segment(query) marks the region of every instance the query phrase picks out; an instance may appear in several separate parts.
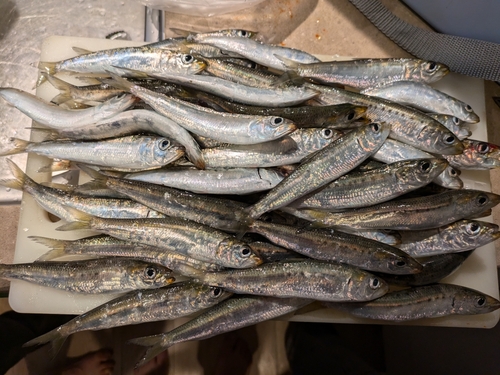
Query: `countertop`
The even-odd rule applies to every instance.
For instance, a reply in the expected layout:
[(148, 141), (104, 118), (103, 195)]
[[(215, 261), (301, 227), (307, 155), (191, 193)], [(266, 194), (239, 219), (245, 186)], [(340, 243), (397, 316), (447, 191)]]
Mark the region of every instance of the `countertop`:
[[(252, 9), (219, 17), (201, 18), (183, 16), (166, 13), (167, 37), (170, 27), (182, 27), (186, 29), (226, 28), (235, 27), (255, 30), (260, 25), (259, 31), (264, 39), (317, 54), (365, 57), (410, 57), (407, 53), (389, 40), (346, 0), (267, 0)], [(113, 31), (124, 30), (136, 41), (144, 40), (144, 7), (138, 2), (108, 0), (104, 2), (89, 0), (57, 0), (40, 2), (35, 5), (29, 0), (6, 0), (0, 6), (0, 86), (13, 86), (28, 91), (32, 91), (37, 75), (36, 67), (41, 41), (49, 35), (69, 35), (102, 38)], [(12, 196), (13, 192), (1, 191), (0, 201), (6, 202), (0, 208), (0, 234), (1, 238), (0, 261), (6, 263), (12, 262), (20, 207), (16, 204), (8, 204), (19, 199), (20, 195)], [(9, 108), (4, 102), (0, 102), (0, 125), (4, 130), (0, 136), (0, 147), (5, 147), (10, 137), (28, 138), (29, 134), (27, 129), (31, 124), (30, 120), (13, 108)], [(492, 82), (485, 82), (489, 142), (500, 144), (500, 134), (494, 134), (494, 126), (500, 119), (500, 109), (492, 102), (491, 95), (500, 96), (500, 87)], [(419, 27), (429, 27), (398, 0), (383, 0), (382, 2), (401, 18)], [(493, 192), (500, 193), (500, 171), (490, 173)], [(9, 177), (5, 162), (0, 159), (0, 178)], [(494, 222), (500, 223), (500, 208), (495, 208), (493, 214)], [(497, 243), (497, 265), (500, 265), (500, 251)], [(23, 165), (25, 160), (22, 156), (14, 161)], [(5, 281), (0, 287), (8, 285)]]

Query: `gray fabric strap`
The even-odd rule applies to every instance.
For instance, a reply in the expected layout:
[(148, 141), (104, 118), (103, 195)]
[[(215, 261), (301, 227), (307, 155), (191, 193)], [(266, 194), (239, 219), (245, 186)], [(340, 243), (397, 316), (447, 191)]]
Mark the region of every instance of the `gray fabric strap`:
[(396, 16), (377, 0), (348, 0), (362, 13), (383, 33), (402, 48), (418, 58), (439, 62), (447, 65), (451, 71), (488, 80), (500, 81), (500, 44), (474, 39), (438, 33), (422, 29), (407, 23)]

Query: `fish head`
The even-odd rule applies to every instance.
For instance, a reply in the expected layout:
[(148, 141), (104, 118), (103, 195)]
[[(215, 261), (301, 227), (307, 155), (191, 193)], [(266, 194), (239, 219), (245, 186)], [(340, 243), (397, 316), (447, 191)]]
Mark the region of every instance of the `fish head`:
[(465, 149), (460, 157), (461, 159), (465, 159), (464, 162), (468, 165), (474, 166), (476, 168), (486, 169), (495, 168), (500, 166), (500, 147), (494, 144), (486, 142), (468, 139), (463, 141)]
[(296, 130), (293, 134), (296, 134), (300, 136), (301, 143), (303, 148), (311, 153), (319, 150), (325, 147), (341, 136), (343, 134), (339, 131), (334, 129), (326, 128), (304, 128)]
[(391, 128), (389, 124), (385, 123), (371, 123), (364, 126), (360, 128), (359, 127), (360, 135), (357, 140), (358, 143), (361, 148), (372, 154), (373, 153), (380, 148), (380, 147), (388, 137)]
[(351, 276), (348, 282), (348, 295), (351, 301), (367, 301), (375, 299), (380, 297), (387, 293), (389, 289), (388, 284), (384, 280), (379, 277), (374, 275), (367, 272), (358, 272)]
[(472, 197), (467, 197), (468, 193), (463, 196), (462, 195), (457, 203), (466, 205), (469, 201), (470, 207), (475, 211), (473, 212), (478, 214), (486, 211), (496, 206), (500, 201), (500, 195), (495, 194), (490, 192), (480, 191), (472, 191)]
[(248, 134), (256, 140), (260, 140), (260, 142), (264, 142), (272, 140), (277, 139), (294, 131), (297, 129), (296, 125), (291, 121), (282, 117), (272, 116), (264, 116), (260, 117), (256, 117), (253, 121), (249, 122), (248, 129)]
[(478, 123), (480, 120), (479, 116), (477, 115), (469, 104), (463, 103), (462, 102), (461, 108), (461, 112), (462, 120), (468, 123)]
[(196, 74), (205, 69), (206, 65), (205, 61), (201, 58), (188, 53), (173, 52), (165, 49), (162, 53), (160, 64), (160, 71), (167, 73), (178, 74)]
[(496, 239), (500, 238), (500, 233), (498, 225), (491, 223), (482, 221), (470, 220), (461, 220), (449, 225), (450, 230), (446, 234), (445, 241), (448, 241), (456, 243), (463, 249), (469, 248), (476, 248), (496, 240)]
[(463, 188), (464, 184), (460, 177), (460, 171), (448, 165), (441, 174), (436, 177), (433, 182), (434, 182), (440, 186), (450, 189), (458, 190)]
[(453, 314), (466, 315), (482, 314), (497, 310), (500, 306), (500, 301), (484, 293), (468, 288), (463, 287), (457, 290), (453, 296)]
[(200, 308), (207, 308), (212, 306), (230, 297), (233, 293), (229, 292), (222, 288), (197, 283), (193, 283), (192, 292), (192, 296), (193, 304)]
[(176, 280), (172, 275), (172, 271), (166, 267), (156, 264), (148, 264), (144, 265), (140, 265), (134, 266), (129, 270), (129, 274), (132, 279), (136, 281), (136, 285), (138, 285), (138, 288), (157, 288), (165, 286), (172, 283)]
[(255, 251), (247, 244), (238, 240), (234, 237), (227, 237), (219, 243), (216, 253), (217, 257), (223, 266), (231, 268), (238, 268), (238, 269), (254, 267), (260, 265), (263, 261), (259, 254)]
[(158, 137), (158, 138), (152, 137), (149, 144), (151, 148), (151, 157), (155, 164), (159, 164), (164, 165), (168, 164), (182, 157), (185, 153), (185, 148), (175, 141), (171, 139)]
[(429, 121), (428, 126), (423, 127), (417, 137), (418, 141), (425, 147), (424, 151), (445, 155), (458, 155), (462, 153), (464, 149), (463, 143), (459, 140), (455, 134), (454, 134), (443, 125), (437, 121), (429, 117)]
[(449, 68), (445, 65), (437, 62), (431, 61), (427, 61), (417, 60), (415, 64), (408, 68), (407, 76), (409, 76), (411, 80), (422, 82), (429, 83), (435, 82), (439, 80), (449, 73)]
[(423, 270), (422, 264), (401, 250), (395, 248), (388, 251), (384, 251), (379, 253), (379, 260), (378, 264), (384, 266), (385, 270), (379, 271), (385, 273), (398, 275), (417, 274)]
[(423, 184), (427, 184), (434, 180), (437, 176), (443, 172), (448, 165), (448, 162), (444, 159), (431, 158), (433, 159), (425, 159), (411, 160), (400, 162), (400, 167), (396, 170), (395, 175), (399, 184), (402, 184), (419, 187)]

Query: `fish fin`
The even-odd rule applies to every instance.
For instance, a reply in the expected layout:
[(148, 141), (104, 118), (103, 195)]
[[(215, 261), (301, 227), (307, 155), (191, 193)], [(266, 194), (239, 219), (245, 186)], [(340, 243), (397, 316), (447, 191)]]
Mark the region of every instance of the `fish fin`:
[(156, 76), (157, 77), (148, 74), (148, 73), (141, 71), (128, 68), (112, 66), (112, 67), (118, 71), (110, 73), (119, 73), (124, 76), (136, 78), (145, 79), (153, 77), (154, 78), (159, 78)]
[(77, 167), (85, 173), (94, 180), (99, 182), (100, 186), (104, 186), (107, 184), (105, 184), (108, 178), (109, 177), (92, 168), (86, 165), (78, 163)]
[(69, 94), (65, 93), (60, 93), (51, 99), (51, 103), (58, 105), (60, 105), (72, 100), (71, 96)]
[(64, 343), (67, 337), (60, 333), (60, 326), (27, 342), (22, 345), (24, 347), (46, 344), (46, 343), (51, 342), (51, 351), (50, 349), (51, 355), (55, 356), (59, 351)]
[[(38, 65), (38, 69), (42, 72), (44, 72), (48, 74), (49, 75), (53, 75), (55, 74), (57, 70), (56, 68), (57, 62), (44, 62), (40, 61)], [(46, 77), (42, 74), (40, 74), (37, 80), (35, 87), (38, 87), (46, 81)]]
[(69, 193), (74, 191), (74, 186), (66, 184), (57, 183), (46, 181), (48, 182), (43, 182), (39, 184), (50, 188), (59, 190), (64, 192), (68, 192)]
[(53, 141), (62, 139), (59, 136), (58, 132), (52, 129), (35, 127), (28, 127), (24, 129), (32, 130), (30, 131), (33, 133), (39, 133), (43, 134), (43, 138), (42, 141)]
[[(60, 171), (75, 170), (76, 168), (74, 164), (74, 162), (67, 160), (59, 160), (53, 159), (51, 164), (47, 166), (42, 167), (37, 170), (37, 172), (41, 173), (54, 172)], [(48, 186), (50, 185), (45, 185)]]
[(281, 61), (281, 62), (286, 69), (283, 70), (292, 71), (296, 71), (298, 68), (300, 64), (300, 63), (294, 60), (292, 60), (280, 55), (274, 54), (274, 57)]
[(18, 190), (23, 190), (23, 189), (27, 182), (33, 182), (11, 159), (7, 159), (8, 165), (14, 178), (13, 180), (0, 180), (0, 185)]
[(4, 156), (17, 154), (21, 153), (26, 152), (26, 148), (31, 144), (34, 142), (32, 142), (16, 138), (10, 138), (9, 141), (11, 141), (14, 145), (15, 146), (11, 149), (3, 152), (0, 152), (0, 156)]
[(148, 347), (148, 348), (142, 358), (136, 363), (135, 368), (137, 368), (143, 365), (158, 355), (172, 345), (164, 344), (164, 338), (166, 334), (157, 335), (142, 337), (130, 340), (127, 342), (137, 345), (144, 346)]
[(84, 55), (89, 54), (95, 52), (93, 51), (79, 47), (72, 46), (72, 50), (80, 55)]
[(69, 94), (69, 91), (71, 87), (75, 87), (73, 85), (55, 76), (42, 71), (41, 74), (57, 89), (65, 93)]
[(75, 219), (75, 221), (68, 223), (56, 228), (57, 231), (67, 231), (85, 229), (91, 229), (91, 223), (93, 216), (91, 215), (71, 207), (64, 205), (63, 204), (63, 208)]
[(65, 248), (66, 240), (61, 240), (38, 236), (29, 236), (30, 239), (37, 243), (41, 244), (50, 248), (51, 250), (41, 256), (35, 260), (36, 262), (41, 261), (45, 261), (61, 257), (66, 255)]
[(135, 85), (118, 75), (110, 71), (106, 70), (106, 71), (111, 77), (111, 79), (107, 79), (103, 81), (109, 84), (116, 88), (122, 89), (123, 90), (127, 92), (130, 92), (131, 88)]

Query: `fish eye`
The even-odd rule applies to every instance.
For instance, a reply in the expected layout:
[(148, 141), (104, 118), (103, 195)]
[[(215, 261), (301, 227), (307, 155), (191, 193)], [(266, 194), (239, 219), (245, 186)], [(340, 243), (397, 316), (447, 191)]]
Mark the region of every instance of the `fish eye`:
[(284, 121), (285, 120), (281, 117), (274, 117), (272, 120), (273, 125), (279, 125), (283, 123)]
[(470, 105), (466, 105), (465, 108), (466, 111), (468, 112), (472, 112), (473, 110), (471, 106)]
[(488, 200), (487, 196), (483, 195), (479, 195), (477, 199), (477, 203), (478, 202), (480, 206), (482, 206), (486, 204)]
[(486, 302), (486, 299), (483, 297), (479, 297), (476, 301), (476, 305), (480, 307), (484, 306)]
[(460, 119), (459, 119), (456, 117), (452, 117), (452, 120), (455, 125), (459, 125), (460, 123)]
[(248, 37), (248, 34), (246, 30), (239, 30), (238, 33), (239, 36), (242, 37)]
[(455, 141), (455, 137), (452, 135), (445, 135), (444, 139), (443, 140), (446, 145), (452, 145)]
[(153, 279), (154, 279), (157, 273), (157, 270), (153, 267), (147, 267), (144, 272), (146, 278)]
[(347, 117), (347, 120), (351, 121), (352, 120), (355, 118), (355, 113), (354, 111), (350, 111)]
[(406, 265), (406, 262), (401, 260), (399, 261), (397, 261), (396, 264), (398, 267), (402, 267)]
[(249, 257), (251, 254), (251, 249), (247, 247), (244, 247), (241, 251), (241, 255), (244, 257)]
[(376, 278), (372, 278), (370, 281), (370, 288), (375, 289), (377, 289), (380, 285), (380, 281)]
[(222, 293), (222, 289), (217, 287), (216, 287), (212, 289), (212, 295), (215, 297), (219, 297)]
[(438, 64), (435, 62), (431, 61), (427, 63), (427, 71), (431, 73), (436, 71), (438, 68)]
[(168, 149), (170, 145), (170, 141), (167, 139), (163, 139), (159, 141), (158, 146), (160, 149), (160, 150), (164, 151)]
[(186, 54), (184, 55), (182, 55), (182, 61), (183, 63), (187, 63), (188, 64), (193, 62), (194, 61), (194, 57), (192, 55)]
[(482, 142), (478, 144), (477, 149), (479, 153), (484, 154), (490, 151), (490, 148), (488, 144), (484, 142)]
[(480, 226), (476, 223), (471, 223), (467, 225), (467, 230), (468, 234), (473, 235), (477, 235), (480, 231)]
[(370, 124), (371, 129), (375, 132), (378, 133), (380, 130), (380, 125), (377, 123), (374, 123)]
[(429, 171), (431, 167), (431, 163), (427, 161), (424, 161), (420, 163), (420, 169), (424, 172), (425, 172)]
[(450, 176), (454, 177), (457, 176), (457, 172), (454, 168), (450, 167), (449, 170), (449, 172)]
[(323, 129), (322, 132), (323, 137), (327, 139), (332, 137), (333, 135), (333, 131), (330, 129)]

